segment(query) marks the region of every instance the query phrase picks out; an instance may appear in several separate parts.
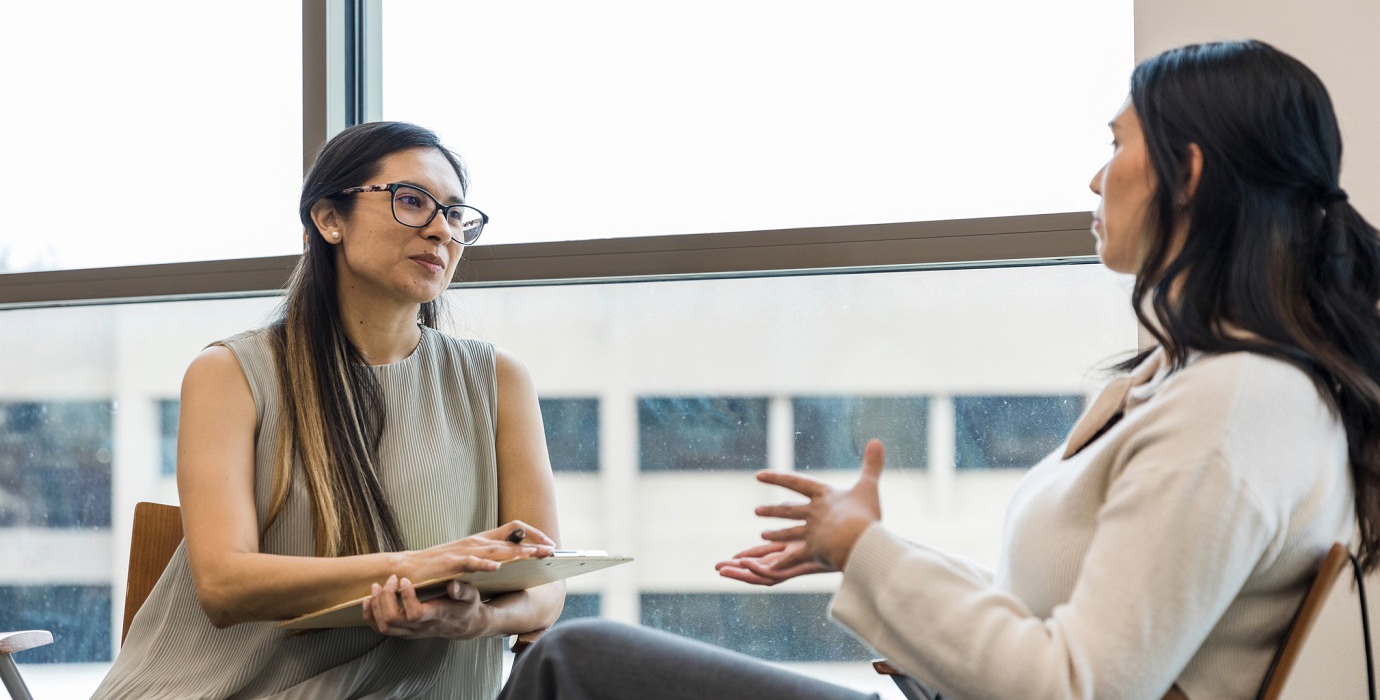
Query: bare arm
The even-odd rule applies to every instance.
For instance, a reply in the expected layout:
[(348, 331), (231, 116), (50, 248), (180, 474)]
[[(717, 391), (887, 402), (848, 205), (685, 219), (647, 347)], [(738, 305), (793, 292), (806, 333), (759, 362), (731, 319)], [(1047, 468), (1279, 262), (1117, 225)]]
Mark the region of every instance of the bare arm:
[(254, 498), (255, 410), (248, 383), (232, 351), (218, 345), (202, 352), (189, 367), (182, 385), (177, 477), (190, 568), (200, 604), (213, 624), (222, 627), (245, 621), (286, 619), (370, 593), (371, 585), (395, 574), (421, 580), (495, 566), (486, 560), (539, 554), (491, 538), (471, 538), (419, 551), (327, 558), (289, 556), (260, 553), (258, 543), (258, 516)]
[[(560, 540), (553, 479), (535, 387), (529, 371), (519, 359), (500, 350), (497, 359), (498, 399), (497, 454), (498, 459), (499, 521), (519, 520), (533, 524), (558, 544)], [(565, 585), (562, 581), (496, 598), (490, 602), (496, 614), (495, 628), (502, 634), (520, 633), (549, 627), (559, 616), (564, 604)]]

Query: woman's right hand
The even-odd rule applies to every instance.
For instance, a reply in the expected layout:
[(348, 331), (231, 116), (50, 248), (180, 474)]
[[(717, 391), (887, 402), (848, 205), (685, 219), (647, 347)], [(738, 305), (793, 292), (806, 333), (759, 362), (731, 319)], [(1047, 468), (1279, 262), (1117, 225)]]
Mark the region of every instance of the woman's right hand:
[(756, 546), (735, 554), (732, 558), (717, 563), (715, 567), (721, 576), (755, 585), (772, 586), (799, 576), (837, 571), (837, 569), (817, 561), (806, 561), (778, 567), (783, 560), (798, 558), (805, 547), (802, 541), (772, 542)]
[[(470, 572), (495, 570), (504, 562), (520, 559), (549, 557), (554, 551), (556, 545), (547, 535), (536, 528), (521, 521), (514, 520), (499, 527), (447, 543), (406, 553), (404, 570), (396, 573), (401, 577), (405, 576), (417, 582), (455, 576)], [(526, 535), (516, 543), (509, 538), (520, 528)]]
[(548, 557), (554, 552), (554, 542), (543, 532), (523, 522), (515, 520), (497, 528), (444, 544), (408, 553), (412, 579), (394, 574), (386, 582), (373, 584), (369, 599), (363, 603), (364, 620), (381, 634), (406, 638), (442, 637), (456, 639), (469, 639), (490, 635), (492, 624), (490, 611), (475, 587), (453, 580), (447, 585), (447, 594), (444, 598), (425, 602), (418, 599), (413, 583), (456, 576), (471, 572), (497, 570), (502, 563), (513, 560)]

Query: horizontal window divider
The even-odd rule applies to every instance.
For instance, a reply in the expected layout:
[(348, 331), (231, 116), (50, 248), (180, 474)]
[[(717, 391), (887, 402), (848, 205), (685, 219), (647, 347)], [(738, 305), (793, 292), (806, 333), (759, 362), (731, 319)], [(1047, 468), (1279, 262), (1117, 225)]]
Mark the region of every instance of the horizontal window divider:
[[(1092, 262), (1095, 251), (1088, 212), (957, 220), (493, 245), (478, 245), (467, 250), (452, 287), (516, 286), (806, 274), (851, 273), (921, 269), (988, 267)], [(145, 302), (280, 294), (300, 256), (287, 256), (57, 271), (0, 274), (0, 309)]]

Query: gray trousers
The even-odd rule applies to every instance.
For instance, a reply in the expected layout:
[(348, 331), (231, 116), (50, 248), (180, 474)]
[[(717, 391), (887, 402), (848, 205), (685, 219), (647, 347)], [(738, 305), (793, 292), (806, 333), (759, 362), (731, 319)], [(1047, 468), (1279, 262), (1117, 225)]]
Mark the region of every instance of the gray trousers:
[(643, 700), (647, 699), (686, 700), (709, 698), (716, 700), (877, 700), (877, 695), (861, 693), (768, 665), (751, 657), (656, 630), (597, 620), (575, 620), (552, 629), (519, 657), (499, 700)]

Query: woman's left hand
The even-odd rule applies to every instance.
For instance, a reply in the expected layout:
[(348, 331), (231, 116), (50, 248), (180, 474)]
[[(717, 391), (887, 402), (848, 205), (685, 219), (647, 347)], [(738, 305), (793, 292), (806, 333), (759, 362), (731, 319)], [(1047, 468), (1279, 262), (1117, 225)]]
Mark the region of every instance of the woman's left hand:
[(786, 547), (781, 558), (771, 563), (771, 568), (784, 571), (800, 565), (813, 563), (837, 570), (843, 570), (856, 542), (871, 524), (881, 519), (878, 484), (884, 461), (884, 451), (881, 441), (869, 440), (864, 452), (860, 478), (850, 489), (836, 489), (814, 478), (798, 474), (775, 472), (758, 472), (757, 479), (762, 482), (782, 486), (809, 498), (809, 502), (758, 507), (755, 512), (758, 516), (803, 520), (803, 525), (767, 531), (761, 536), (770, 542), (800, 544)]
[(441, 637), (451, 639), (471, 639), (488, 636), (491, 628), (491, 612), (488, 604), (481, 600), (478, 589), (459, 581), (452, 581), (447, 584), (447, 595), (424, 602), (419, 600), (411, 580), (391, 576), (384, 585), (373, 584), (371, 596), (363, 602), (363, 617), (369, 626), (384, 635), (407, 638)]

